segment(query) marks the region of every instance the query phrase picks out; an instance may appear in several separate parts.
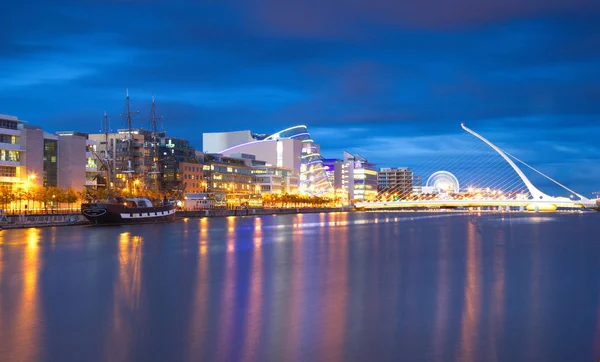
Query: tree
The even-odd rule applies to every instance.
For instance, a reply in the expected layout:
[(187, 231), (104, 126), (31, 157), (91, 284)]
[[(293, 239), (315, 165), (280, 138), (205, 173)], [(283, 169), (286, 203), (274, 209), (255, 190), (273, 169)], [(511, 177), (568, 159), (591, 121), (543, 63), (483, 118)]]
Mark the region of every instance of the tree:
[(28, 195), (29, 197), (33, 202), (33, 207), (35, 210), (36, 206), (35, 203), (37, 202), (39, 207), (41, 208), (44, 201), (44, 198), (45, 188), (41, 187), (37, 187), (35, 188), (30, 190)]
[(7, 209), (9, 208), (11, 201), (15, 198), (15, 194), (12, 188), (13, 187), (0, 187), (0, 204), (2, 205), (2, 209), (6, 210)]
[(68, 205), (69, 209), (73, 208), (72, 207), (72, 204), (77, 202), (78, 200), (78, 196), (77, 192), (73, 189), (72, 188), (68, 188), (68, 189), (64, 191), (64, 200)]
[(20, 188), (16, 190), (14, 194), (14, 201), (17, 201), (18, 203), (18, 209), (21, 209), (22, 207), (22, 201), (24, 200), (25, 196), (25, 190), (24, 190)]

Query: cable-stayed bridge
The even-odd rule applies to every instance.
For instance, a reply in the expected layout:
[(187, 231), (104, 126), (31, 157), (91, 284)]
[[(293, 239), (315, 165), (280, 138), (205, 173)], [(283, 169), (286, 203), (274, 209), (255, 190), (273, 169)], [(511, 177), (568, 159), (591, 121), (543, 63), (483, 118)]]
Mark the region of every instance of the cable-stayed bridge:
[[(479, 134), (461, 124), (462, 129), (469, 135), (481, 141), (487, 153), (473, 147), (461, 153), (461, 157), (456, 157), (442, 165), (444, 170), (435, 170), (438, 165), (430, 165), (435, 172), (431, 172), (424, 185), (418, 187), (421, 192), (407, 192), (406, 184), (400, 184), (381, 190), (376, 200), (354, 203), (356, 208), (369, 210), (415, 208), (489, 208), (506, 210), (553, 211), (560, 209), (598, 209), (598, 199), (589, 199), (571, 189), (500, 148)], [(517, 164), (522, 166), (556, 186), (570, 196), (566, 197), (548, 195), (535, 186), (530, 179)], [(462, 176), (457, 177), (444, 169), (457, 170)], [(481, 153), (486, 153), (482, 158)]]

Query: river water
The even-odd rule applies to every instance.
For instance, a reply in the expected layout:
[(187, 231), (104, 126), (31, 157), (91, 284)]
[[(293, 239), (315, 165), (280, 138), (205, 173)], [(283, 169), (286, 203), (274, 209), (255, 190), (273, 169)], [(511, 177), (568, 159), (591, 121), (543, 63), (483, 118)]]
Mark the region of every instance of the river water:
[(567, 214), (344, 213), (179, 220), (171, 224), (109, 227), (65, 227), (0, 231), (0, 361), (569, 361), (596, 361), (600, 355), (600, 213)]

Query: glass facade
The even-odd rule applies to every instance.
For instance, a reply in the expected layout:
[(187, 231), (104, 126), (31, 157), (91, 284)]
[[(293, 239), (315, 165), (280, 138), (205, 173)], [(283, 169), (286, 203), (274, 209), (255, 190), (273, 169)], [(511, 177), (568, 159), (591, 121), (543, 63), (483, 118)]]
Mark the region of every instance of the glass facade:
[(44, 139), (44, 145), (43, 168), (43, 186), (58, 186), (58, 169), (57, 165), (58, 147), (58, 140)]
[(162, 184), (162, 189), (169, 190), (175, 190), (182, 186), (185, 181), (183, 178), (183, 174), (180, 170), (179, 164), (183, 162), (195, 162), (195, 150), (189, 143), (189, 141), (182, 139), (167, 137), (160, 135), (157, 140), (158, 142), (158, 162), (161, 166)]
[(0, 134), (0, 143), (16, 144), (20, 143), (19, 142), (20, 137), (12, 135)]
[(7, 150), (0, 150), (0, 161), (19, 162), (20, 160), (20, 153), (19, 151)]
[(0, 119), (0, 128), (16, 130), (18, 129), (18, 123), (17, 121), (2, 119)]
[(357, 162), (354, 168), (354, 199), (359, 200), (372, 200), (376, 198), (378, 192), (377, 189), (377, 183), (378, 181), (377, 177), (378, 173), (372, 165), (363, 163)]
[(215, 206), (223, 206), (233, 207), (248, 204), (254, 191), (254, 176), (252, 172), (252, 168), (246, 165), (243, 160), (234, 158), (226, 157), (216, 154), (206, 154), (204, 157), (204, 164), (203, 168), (207, 191), (215, 195)]
[(348, 199), (361, 201), (370, 200), (374, 200), (377, 196), (378, 179), (377, 176), (378, 174), (374, 164), (368, 162), (367, 159), (359, 155), (353, 155), (347, 152), (344, 152), (344, 164), (342, 168), (342, 180), (343, 188), (348, 191)]
[(328, 177), (318, 148), (314, 143), (306, 127), (302, 125), (286, 129), (276, 133), (266, 138), (267, 140), (271, 139), (296, 139), (302, 141), (301, 163), (300, 170), (300, 192), (312, 195), (318, 195), (333, 194), (333, 187)]
[(15, 167), (0, 166), (0, 177), (17, 177), (17, 168)]

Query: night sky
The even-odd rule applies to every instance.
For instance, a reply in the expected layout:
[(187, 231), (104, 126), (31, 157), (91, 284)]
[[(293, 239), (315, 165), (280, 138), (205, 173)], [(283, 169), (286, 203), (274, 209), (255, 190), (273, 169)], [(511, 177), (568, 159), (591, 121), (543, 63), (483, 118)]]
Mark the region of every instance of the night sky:
[(188, 138), (201, 150), (202, 132), (248, 129), (268, 133), (297, 124), (306, 124), (326, 157), (342, 157), (343, 149), (360, 153), (379, 166), (414, 166), (432, 154), (431, 149), (450, 157), (469, 141), (460, 128), (461, 121), (511, 152), (586, 195), (600, 190), (600, 0), (406, 1), (305, 0), (115, 1), (7, 1), (0, 3), (0, 113), (11, 114), (53, 132), (61, 130), (99, 132), (104, 110), (108, 111), (112, 129), (121, 128), (125, 88), (129, 88), (133, 110), (139, 110), (133, 125), (147, 128), (151, 95), (156, 94), (157, 108), (169, 136)]

